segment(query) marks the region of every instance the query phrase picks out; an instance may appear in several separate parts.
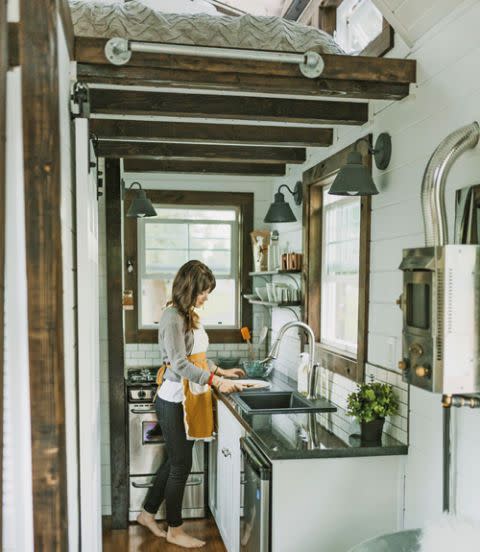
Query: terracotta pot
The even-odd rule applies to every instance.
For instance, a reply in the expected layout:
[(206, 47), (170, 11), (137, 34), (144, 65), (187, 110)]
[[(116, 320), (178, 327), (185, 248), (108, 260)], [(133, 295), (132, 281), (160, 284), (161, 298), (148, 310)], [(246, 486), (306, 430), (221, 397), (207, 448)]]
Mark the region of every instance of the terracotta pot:
[(379, 418), (369, 422), (361, 422), (361, 438), (362, 442), (369, 443), (380, 443), (382, 436), (383, 428), (385, 420), (384, 418)]

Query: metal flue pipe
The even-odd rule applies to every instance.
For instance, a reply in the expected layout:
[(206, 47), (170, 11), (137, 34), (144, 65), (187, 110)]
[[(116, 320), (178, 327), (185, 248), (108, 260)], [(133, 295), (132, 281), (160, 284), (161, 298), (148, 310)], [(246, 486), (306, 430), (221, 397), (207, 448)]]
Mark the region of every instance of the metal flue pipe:
[(425, 236), (425, 246), (433, 246), (446, 245), (448, 241), (448, 229), (445, 204), (445, 182), (452, 164), (465, 150), (475, 147), (479, 141), (480, 133), (479, 123), (475, 122), (454, 131), (441, 142), (432, 155), (425, 170), (422, 183), (421, 197)]

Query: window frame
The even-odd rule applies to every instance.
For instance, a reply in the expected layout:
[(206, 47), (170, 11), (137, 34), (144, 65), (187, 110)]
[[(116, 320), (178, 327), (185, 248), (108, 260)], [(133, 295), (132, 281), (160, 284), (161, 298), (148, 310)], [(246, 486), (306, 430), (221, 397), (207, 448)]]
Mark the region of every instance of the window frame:
[[(147, 194), (153, 204), (192, 206), (211, 208), (229, 206), (238, 208), (238, 229), (239, 233), (238, 254), (239, 282), (239, 300), (238, 305), (240, 312), (238, 328), (208, 329), (209, 338), (211, 343), (243, 343), (239, 327), (246, 326), (252, 327), (252, 307), (249, 302), (242, 298), (242, 291), (249, 288), (249, 273), (253, 270), (252, 265), (253, 261), (250, 249), (250, 233), (253, 229), (254, 193), (232, 192), (207, 192), (183, 190), (156, 190), (148, 189)], [(123, 269), (124, 289), (133, 291), (134, 301), (134, 309), (124, 311), (125, 323), (125, 343), (156, 343), (158, 339), (158, 329), (139, 329), (138, 324), (138, 281), (139, 275), (138, 226), (137, 219), (125, 217), (135, 193), (134, 189), (125, 192), (124, 211), (124, 265)], [(127, 266), (133, 262), (133, 271), (129, 272)]]
[[(218, 221), (202, 219), (160, 219), (162, 224), (175, 224), (182, 223), (187, 224), (194, 223), (209, 225), (219, 224), (230, 226), (231, 230), (231, 235), (237, 237), (232, 241), (231, 254), (230, 270), (229, 274), (216, 276), (216, 280), (227, 279), (235, 279), (235, 275), (239, 267), (239, 253), (240, 231), (239, 221), (240, 215), (239, 208), (233, 205), (231, 206), (225, 206), (225, 210), (235, 211), (235, 220), (230, 221), (226, 220)], [(138, 267), (137, 289), (140, 289), (142, 279), (172, 278), (176, 275), (167, 272), (151, 273), (147, 273), (145, 255), (143, 254), (137, 265)], [(157, 222), (150, 218), (145, 218), (137, 221), (137, 245), (139, 253), (145, 253), (145, 232), (147, 224), (154, 224)], [(237, 296), (235, 306), (235, 320), (239, 321), (241, 292), (237, 284)], [(142, 314), (142, 304), (140, 300), (138, 303), (138, 325), (139, 329), (156, 329), (152, 326), (141, 326)], [(194, 205), (182, 205), (181, 207), (201, 210), (206, 208), (204, 206)], [(237, 329), (238, 326), (236, 324), (222, 327), (226, 329)], [(207, 330), (217, 329), (219, 327), (215, 327), (204, 325)], [(142, 231), (138, 231), (140, 224)]]
[[(303, 194), (304, 199), (303, 216), (303, 243), (304, 257), (308, 260), (304, 265), (302, 276), (305, 290), (302, 307), (304, 321), (312, 327), (316, 340), (317, 359), (326, 368), (356, 382), (362, 382), (364, 378), (365, 366), (367, 359), (370, 247), (371, 205), (371, 196), (362, 196), (360, 204), (360, 248), (357, 347), (356, 356), (346, 354), (320, 342), (321, 330), (321, 302), (323, 253), (322, 249), (323, 237), (323, 187), (330, 185), (338, 170), (346, 163), (348, 154), (354, 149), (354, 144), (351, 145), (316, 165), (303, 173)], [(357, 143), (357, 149), (362, 155), (363, 163), (371, 172), (371, 156), (364, 141)], [(371, 145), (372, 136), (365, 136)]]
[[(343, 0), (316, 0), (312, 2), (307, 2), (304, 0), (293, 0), (284, 11), (283, 17), (290, 19), (301, 10), (298, 16), (293, 19), (300, 23), (318, 28), (326, 32), (332, 36), (336, 28), (337, 9)], [(370, 57), (382, 57), (394, 47), (394, 29), (383, 16), (383, 24), (381, 33), (366, 46), (358, 55)], [(306, 6), (302, 8), (302, 4)]]
[[(351, 200), (357, 200), (356, 203), (360, 211), (361, 205), (361, 199), (354, 196), (329, 196), (337, 199), (325, 206), (325, 195), (328, 191), (334, 178), (332, 176), (327, 184), (322, 187), (322, 237), (321, 250), (322, 254), (321, 273), (322, 294), (324, 294), (325, 286), (328, 282), (332, 282), (339, 283), (348, 279), (348, 274), (337, 274), (333, 277), (328, 275), (326, 262), (323, 262), (325, 255), (323, 255), (326, 243), (325, 239), (326, 237), (325, 233), (327, 212), (336, 206), (354, 202)], [(337, 350), (339, 354), (352, 355), (356, 355), (356, 351), (359, 343), (355, 342), (355, 351), (351, 350), (346, 344), (343, 348), (337, 344), (330, 342), (323, 336), (324, 341), (322, 342), (322, 331), (324, 327), (322, 323), (324, 312), (322, 312), (323, 304), (320, 304), (320, 341), (326, 346), (333, 350)], [(358, 270), (354, 273), (357, 277), (360, 269), (360, 263), (358, 263)]]

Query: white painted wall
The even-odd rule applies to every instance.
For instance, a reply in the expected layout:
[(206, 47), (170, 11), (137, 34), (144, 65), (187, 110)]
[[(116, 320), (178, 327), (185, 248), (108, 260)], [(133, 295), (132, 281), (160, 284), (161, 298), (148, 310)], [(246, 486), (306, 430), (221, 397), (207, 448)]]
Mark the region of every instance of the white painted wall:
[(3, 517), (3, 534), (2, 551), (7, 552), (33, 552), (33, 526), (31, 466), (31, 432), (30, 415), (27, 298), (24, 199), (21, 87), (21, 70), (17, 68), (7, 73), (6, 186), (6, 227), (5, 302), (4, 379), (4, 402), (3, 495), (2, 499)]
[[(387, 374), (396, 374), (395, 363), (401, 356), (401, 312), (394, 303), (401, 291), (401, 275), (398, 269), (402, 248), (423, 245), (420, 193), (422, 175), (430, 155), (444, 137), (459, 127), (480, 119), (480, 73), (476, 70), (480, 53), (478, 26), (480, 19), (480, 2), (472, 0), (462, 2), (409, 49), (398, 36), (389, 56), (417, 59), (418, 83), (412, 86), (410, 96), (399, 102), (371, 101), (369, 123), (359, 128), (344, 128), (335, 133), (334, 145), (326, 151), (309, 150), (307, 162), (303, 167), (290, 166), (286, 178), (277, 180), (277, 185), (284, 182), (292, 185), (301, 178), (302, 172), (371, 131), (375, 138), (380, 132), (387, 131), (392, 135), (393, 153), (389, 168), (383, 172), (373, 169), (373, 176), (381, 193), (372, 200), (372, 229), (368, 359), (371, 366), (387, 369)], [(410, 391), (410, 446), (406, 470), (405, 501), (405, 527), (416, 527), (442, 513), (442, 410), (439, 396), (412, 387)], [(480, 422), (480, 411), (455, 412), (456, 491), (454, 499), (458, 512), (480, 520), (478, 497), (480, 490), (480, 472), (476, 467), (480, 447), (477, 429)], [(447, 207), (452, 223), (454, 189), (479, 183), (480, 147), (465, 153), (452, 168), (447, 184)], [(294, 240), (299, 228), (280, 225), (279, 230), (284, 239)], [(274, 326), (281, 320), (275, 311)], [(351, 382), (344, 380), (347, 389)]]
[[(273, 179), (260, 177), (238, 177), (195, 175), (143, 173), (125, 173), (123, 177), (127, 188), (133, 181), (138, 181), (147, 189), (190, 190), (220, 192), (241, 192), (254, 193), (254, 228), (259, 229), (268, 227), (262, 221), (271, 202), (273, 186)], [(110, 454), (108, 380), (108, 359), (106, 283), (106, 244), (105, 221), (105, 204), (103, 196), (99, 201), (99, 226), (100, 240), (99, 244), (100, 276), (100, 336), (101, 390), (101, 423), (102, 433), (101, 452), (102, 474), (102, 515), (111, 515)], [(125, 348), (125, 366), (156, 365), (159, 360), (158, 347), (154, 344), (127, 344)], [(212, 344), (209, 349), (209, 357), (215, 359), (218, 354), (229, 356), (246, 356), (246, 347), (242, 344)], [(255, 339), (262, 326), (269, 323), (269, 312), (260, 307), (254, 307), (253, 322), (253, 333)]]

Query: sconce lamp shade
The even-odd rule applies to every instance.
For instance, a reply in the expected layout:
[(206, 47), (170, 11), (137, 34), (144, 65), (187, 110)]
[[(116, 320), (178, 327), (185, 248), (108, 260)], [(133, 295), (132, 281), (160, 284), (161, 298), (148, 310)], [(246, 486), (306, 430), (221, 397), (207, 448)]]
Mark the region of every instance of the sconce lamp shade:
[(391, 158), (392, 148), (391, 138), (388, 133), (384, 132), (378, 136), (374, 147), (372, 148), (367, 138), (362, 138), (355, 143), (353, 151), (347, 156), (347, 164), (340, 169), (329, 191), (329, 194), (336, 195), (348, 195), (357, 196), (378, 194), (378, 191), (374, 183), (369, 170), (362, 164), (362, 155), (356, 150), (357, 144), (361, 141), (366, 141), (368, 145), (368, 150), (373, 156), (376, 167), (381, 170), (385, 170), (388, 166)]
[[(158, 216), (151, 202), (147, 197), (145, 191), (140, 187), (140, 189), (136, 191), (136, 196), (133, 200), (127, 213), (126, 217), (140, 218)], [(130, 188), (135, 184), (140, 184), (138, 183), (133, 183)]]
[(358, 196), (379, 194), (369, 171), (362, 163), (362, 157), (359, 151), (352, 151), (348, 156), (346, 165), (341, 168), (332, 184), (328, 193), (332, 195), (347, 195)]
[(280, 190), (285, 187), (293, 195), (296, 206), (302, 203), (302, 182), (297, 182), (293, 191), (288, 186), (284, 184), (280, 186), (277, 192), (274, 196), (274, 201), (270, 206), (264, 219), (264, 222), (270, 223), (277, 222), (296, 222), (296, 218), (289, 204), (285, 200), (284, 194)]
[(270, 206), (264, 219), (264, 222), (272, 223), (275, 222), (294, 222), (297, 220), (289, 204), (285, 200), (284, 194), (277, 192), (274, 196), (274, 202)]

